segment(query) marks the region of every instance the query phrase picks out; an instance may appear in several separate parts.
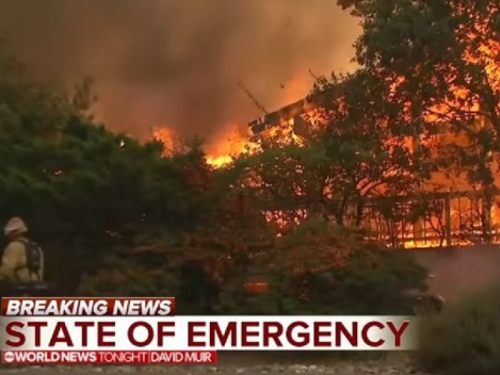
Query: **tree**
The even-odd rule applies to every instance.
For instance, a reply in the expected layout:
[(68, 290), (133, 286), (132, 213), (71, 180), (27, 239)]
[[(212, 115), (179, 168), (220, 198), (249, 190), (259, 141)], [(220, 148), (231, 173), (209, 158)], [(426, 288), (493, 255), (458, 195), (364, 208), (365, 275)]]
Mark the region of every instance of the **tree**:
[[(251, 178), (267, 211), (273, 213), (276, 219), (289, 223), (295, 220), (319, 216), (326, 220), (334, 219), (339, 225), (364, 226), (368, 208), (380, 211), (383, 202), (377, 198), (394, 195), (414, 194), (437, 166), (427, 144), (415, 144), (423, 128), (411, 127), (403, 111), (405, 103), (391, 100), (391, 87), (384, 79), (366, 70), (360, 70), (353, 74), (344, 76), (320, 77), (311, 96), (316, 108), (312, 117), (319, 122), (314, 125), (306, 119), (307, 125), (295, 130), (302, 141), (299, 145), (276, 146), (271, 142), (266, 143), (262, 152), (249, 156), (246, 160)], [(391, 205), (392, 219), (399, 208)]]
[(332, 201), (337, 222), (342, 223), (350, 205), (356, 208), (351, 221), (358, 227), (362, 224), (364, 208), (368, 201), (381, 196), (413, 194), (422, 182), (429, 178), (434, 166), (430, 157), (430, 150), (424, 145), (416, 145), (415, 141), (419, 135), (420, 128), (408, 126), (408, 122), (403, 112), (405, 103), (391, 100), (391, 88), (383, 78), (365, 69), (361, 69), (353, 74), (342, 76), (332, 75), (331, 80), (323, 77), (318, 80), (314, 94), (317, 99), (319, 111), (325, 125), (322, 138), (327, 155), (330, 161), (330, 183), (329, 190), (336, 198)]
[(326, 181), (329, 161), (324, 153), (322, 144), (311, 143), (306, 147), (300, 147), (292, 145), (278, 148), (269, 148), (258, 154), (243, 158), (237, 161), (237, 166), (245, 169), (245, 178), (241, 183), (247, 190), (252, 192), (260, 208), (267, 216), (271, 223), (275, 223), (278, 227), (294, 223), (298, 224), (306, 217), (327, 215), (322, 203), (325, 195), (324, 189)]
[[(433, 125), (437, 132), (448, 134), (445, 146), (449, 150), (443, 156), (462, 170), (466, 169), (472, 186), (487, 187), (494, 183), (493, 176), (498, 168), (500, 140), (500, 93), (498, 65), (500, 49), (499, 30), (500, 9), (496, 1), (488, 0), (471, 2), (463, 0), (456, 1), (446, 0), (427, 1), (339, 0), (339, 4), (361, 20), (363, 31), (356, 44), (356, 61), (368, 71), (383, 78), (393, 86), (395, 100), (404, 102), (411, 126)], [(450, 159), (450, 155), (459, 156), (454, 161)]]
[(72, 292), (79, 282), (81, 274), (95, 271), (107, 257), (113, 257), (141, 241), (144, 234), (158, 231), (158, 227), (165, 227), (167, 233), (181, 233), (202, 221), (207, 200), (203, 190), (204, 173), (211, 173), (198, 146), (188, 147), (183, 153), (167, 158), (162, 157), (162, 145), (157, 142), (140, 143), (131, 137), (110, 132), (103, 125), (95, 123), (87, 113), (90, 93), (88, 86), (81, 86), (74, 95), (49, 83), (40, 83), (32, 78), (24, 66), (7, 52), (3, 44), (0, 52), (0, 146), (3, 163), (0, 167), (0, 215), (5, 222), (10, 216), (19, 215), (26, 220), (33, 237), (46, 248), (49, 279)]

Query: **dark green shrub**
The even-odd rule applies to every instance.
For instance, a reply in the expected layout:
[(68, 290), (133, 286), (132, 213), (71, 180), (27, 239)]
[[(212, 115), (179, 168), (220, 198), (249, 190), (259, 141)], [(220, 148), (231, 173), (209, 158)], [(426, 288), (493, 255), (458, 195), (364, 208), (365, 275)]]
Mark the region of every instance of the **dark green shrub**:
[(496, 375), (500, 373), (500, 287), (495, 287), (464, 299), (457, 304), (446, 306), (442, 314), (423, 317), (419, 325), (418, 334), (418, 349), (415, 354), (415, 359), (418, 366), (427, 371), (443, 374), (462, 375)]
[(365, 233), (358, 230), (342, 227), (334, 228), (323, 222), (310, 222), (302, 225), (299, 229), (281, 238), (273, 249), (269, 249), (265, 262), (261, 266), (261, 274), (269, 284), (269, 291), (257, 295), (245, 293), (243, 286), (245, 275), (240, 273), (235, 275), (222, 286), (219, 302), (219, 312), (226, 314), (279, 314), (290, 315), (313, 314), (317, 315), (344, 314), (385, 314), (390, 315), (407, 313), (405, 291), (411, 289), (425, 289), (427, 271), (417, 263), (412, 252), (404, 250), (390, 250), (381, 244), (365, 239)]

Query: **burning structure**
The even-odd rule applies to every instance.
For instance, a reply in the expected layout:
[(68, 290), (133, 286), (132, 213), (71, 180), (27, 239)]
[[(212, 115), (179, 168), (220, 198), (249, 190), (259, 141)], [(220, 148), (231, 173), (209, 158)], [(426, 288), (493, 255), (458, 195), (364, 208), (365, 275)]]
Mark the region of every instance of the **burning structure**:
[[(355, 201), (347, 210), (345, 224), (361, 225), (369, 228), (377, 239), (385, 242), (390, 246), (412, 248), (450, 247), (488, 243), (500, 243), (500, 195), (495, 189), (473, 189), (464, 174), (454, 175), (445, 170), (437, 170), (423, 183), (418, 186), (409, 194), (382, 194), (377, 197), (369, 196), (363, 204), (361, 212)], [(309, 96), (273, 112), (266, 112), (263, 116), (248, 123), (250, 134), (248, 139), (234, 134), (231, 141), (225, 142), (223, 149), (208, 155), (207, 162), (217, 168), (231, 162), (232, 158), (259, 144), (259, 138), (273, 138), (275, 144), (295, 144), (301, 146), (305, 145), (304, 130), (316, 126), (321, 119), (317, 112), (319, 105), (318, 97)], [(171, 148), (174, 136), (168, 129), (158, 129), (153, 132), (153, 136), (162, 140)], [(439, 146), (457, 137), (445, 131), (435, 138), (435, 151), (439, 152)], [(410, 140), (413, 148), (423, 141), (417, 137)], [(458, 139), (458, 143), (467, 141)], [(475, 126), (482, 126), (479, 121)]]
[[(500, 150), (496, 144), (500, 135), (500, 43), (494, 21), (485, 12), (495, 15), (499, 7), (491, 2), (487, 5), (470, 9), (458, 3), (445, 18), (439, 12), (433, 25), (449, 24), (452, 17), (454, 27), (446, 27), (447, 35), (438, 34), (423, 41), (411, 39), (420, 34), (420, 27), (413, 34), (401, 29), (401, 35), (393, 40), (405, 53), (393, 57), (394, 49), (377, 51), (392, 44), (383, 42), (372, 47), (376, 53), (368, 54), (374, 60), (356, 73), (337, 80), (341, 85), (329, 82), (333, 95), (303, 99), (251, 122), (249, 126), (257, 140), (271, 139), (273, 145), (308, 144), (308, 128), (312, 128), (330, 104), (334, 103), (333, 116), (326, 120), (332, 127), (328, 137), (334, 140), (332, 149), (350, 148), (349, 152), (338, 152), (333, 167), (325, 163), (325, 173), (319, 172), (319, 188), (311, 194), (329, 200), (321, 203), (327, 215), (338, 223), (368, 226), (377, 238), (394, 246), (419, 247), (452, 246), (500, 242), (498, 209), (500, 202), (496, 178), (499, 168)], [(300, 195), (295, 185), (283, 187), (291, 201)], [(428, 15), (419, 8), (411, 14), (426, 25)], [(372, 56), (379, 56), (382, 52), (391, 57), (381, 61)], [(341, 94), (345, 87), (354, 95)], [(401, 176), (406, 182), (393, 183)], [(304, 167), (298, 160), (293, 167)], [(348, 168), (357, 169), (355, 177)], [(336, 210), (336, 206), (342, 206), (340, 215)], [(407, 26), (416, 27), (419, 21)], [(414, 6), (425, 6), (417, 2)]]
[[(390, 246), (402, 246), (408, 248), (425, 248), (463, 246), (485, 243), (500, 243), (500, 194), (494, 189), (475, 189), (470, 186), (465, 175), (453, 176), (444, 169), (433, 172), (432, 177), (416, 188), (413, 194), (406, 194), (377, 197), (369, 197), (367, 202), (363, 204), (361, 225), (369, 228), (377, 239), (384, 241)], [(248, 125), (255, 137), (273, 132), (280, 128), (290, 128), (289, 132), (300, 141), (300, 129), (312, 125), (316, 117), (315, 112), (317, 106), (312, 98), (308, 97), (252, 121)], [(435, 152), (439, 152), (438, 145), (448, 142), (453, 135), (438, 135)], [(352, 220), (359, 213), (355, 203), (349, 209)], [(419, 138), (412, 139), (413, 147), (419, 143)], [(481, 126), (479, 121), (477, 126)]]

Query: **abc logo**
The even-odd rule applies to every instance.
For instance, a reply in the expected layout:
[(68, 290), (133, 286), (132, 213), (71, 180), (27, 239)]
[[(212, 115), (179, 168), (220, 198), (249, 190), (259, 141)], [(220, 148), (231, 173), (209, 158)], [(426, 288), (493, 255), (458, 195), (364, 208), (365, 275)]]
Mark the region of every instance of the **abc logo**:
[(10, 363), (14, 361), (15, 357), (13, 352), (7, 351), (3, 353), (3, 363)]

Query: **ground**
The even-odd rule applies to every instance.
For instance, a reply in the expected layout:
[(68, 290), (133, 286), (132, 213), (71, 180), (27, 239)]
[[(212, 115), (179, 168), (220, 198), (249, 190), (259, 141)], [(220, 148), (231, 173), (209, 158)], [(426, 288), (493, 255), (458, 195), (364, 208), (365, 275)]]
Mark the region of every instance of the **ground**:
[(331, 354), (310, 355), (303, 353), (298, 353), (281, 355), (271, 354), (229, 354), (225, 353), (219, 357), (219, 363), (215, 366), (120, 366), (106, 367), (102, 366), (72, 367), (55, 366), (37, 367), (0, 367), (0, 374), (17, 374), (36, 375), (40, 374), (61, 375), (93, 375), (102, 373), (117, 374), (182, 375), (218, 374), (225, 375), (292, 375), (296, 374), (313, 375), (361, 375), (365, 374), (382, 375), (404, 375), (409, 374), (426, 375), (415, 370), (411, 364), (407, 355), (392, 353), (385, 358), (363, 359), (359, 358), (341, 359), (333, 359)]

